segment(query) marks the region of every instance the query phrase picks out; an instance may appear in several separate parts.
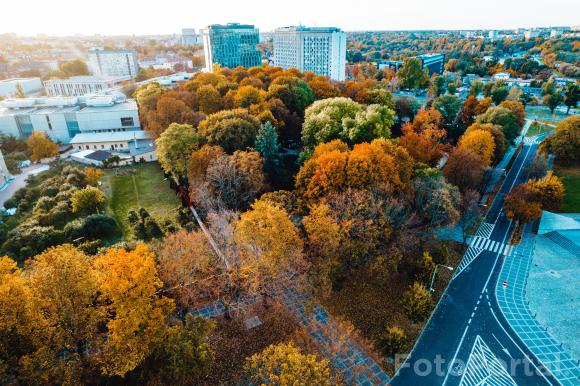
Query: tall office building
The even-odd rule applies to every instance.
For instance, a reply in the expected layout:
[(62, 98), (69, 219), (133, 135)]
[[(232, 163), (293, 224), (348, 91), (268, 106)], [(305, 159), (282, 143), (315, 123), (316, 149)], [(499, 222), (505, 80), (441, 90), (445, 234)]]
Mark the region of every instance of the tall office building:
[(201, 35), (197, 33), (195, 29), (193, 28), (183, 28), (182, 31), (181, 44), (185, 46), (192, 46), (197, 45), (202, 43)]
[(132, 49), (120, 50), (106, 50), (102, 48), (92, 48), (89, 53), (89, 67), (94, 75), (109, 77), (116, 77), (127, 76), (133, 79), (137, 74), (139, 70), (136, 51)]
[(332, 79), (340, 81), (345, 80), (346, 52), (346, 33), (335, 27), (328, 27), (314, 28), (299, 26), (297, 27), (285, 27), (276, 29), (273, 36), (274, 54), (274, 65), (279, 66), (285, 69), (296, 68), (301, 71), (310, 71), (316, 74), (328, 76)]
[(255, 47), (259, 42), (259, 30), (252, 25), (244, 25), (236, 23), (230, 23), (226, 25), (211, 25), (202, 31), (206, 68), (207, 71), (211, 71), (215, 62), (223, 67), (234, 68), (239, 66), (246, 67), (260, 66), (261, 62), (261, 52)]

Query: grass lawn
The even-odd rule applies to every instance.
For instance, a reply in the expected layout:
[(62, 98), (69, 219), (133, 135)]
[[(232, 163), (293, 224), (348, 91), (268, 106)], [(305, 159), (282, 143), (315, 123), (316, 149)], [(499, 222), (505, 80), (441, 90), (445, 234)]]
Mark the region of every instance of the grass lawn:
[[(403, 329), (406, 337), (403, 352), (410, 352), (425, 323), (413, 324), (403, 311), (402, 302), (403, 295), (413, 283), (413, 279), (401, 273), (395, 277), (386, 285), (377, 284), (363, 272), (352, 275), (348, 278), (341, 289), (333, 292), (329, 298), (322, 301), (329, 312), (333, 315), (347, 320), (352, 323), (362, 338), (372, 346), (368, 351), (381, 352), (381, 343), (388, 326), (395, 325)], [(435, 303), (443, 292), (452, 276), (452, 272), (443, 269), (439, 269), (434, 287), (435, 291), (433, 297)], [(461, 259), (464, 248), (460, 243), (445, 241), (449, 247), (450, 257), (449, 264), (455, 268)], [(379, 360), (381, 364), (392, 377), (394, 371), (394, 364)], [(434, 249), (438, 242), (431, 245)]]
[(176, 208), (180, 206), (180, 201), (173, 191), (169, 186), (169, 182), (165, 181), (163, 173), (158, 163), (153, 162), (106, 171), (101, 180), (103, 191), (107, 194), (109, 201), (109, 210), (116, 219), (126, 234), (126, 218), (129, 210), (143, 207), (153, 216), (160, 218), (173, 218)]
[(549, 125), (544, 124), (536, 121), (532, 123), (528, 130), (526, 134), (526, 137), (530, 137), (542, 134), (554, 130), (554, 127)]
[(580, 213), (580, 167), (567, 167), (555, 166), (554, 170), (556, 175), (562, 178), (565, 188), (565, 195), (562, 207), (560, 208), (559, 212), (566, 213)]

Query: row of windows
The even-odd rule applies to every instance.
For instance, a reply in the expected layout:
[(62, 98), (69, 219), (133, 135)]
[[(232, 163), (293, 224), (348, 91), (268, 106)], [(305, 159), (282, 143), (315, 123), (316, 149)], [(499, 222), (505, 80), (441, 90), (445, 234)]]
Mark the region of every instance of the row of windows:
[[(119, 148), (124, 148), (124, 144), (112, 144), (114, 145), (110, 145), (110, 150), (113, 150)], [(83, 145), (79, 145), (78, 148), (78, 150), (82, 150), (83, 149)], [(86, 150), (88, 150), (91, 148), (90, 145), (85, 145)], [(105, 149), (105, 145), (100, 144), (100, 149)], [(97, 150), (98, 148), (98, 146), (97, 145), (93, 145), (93, 149)]]

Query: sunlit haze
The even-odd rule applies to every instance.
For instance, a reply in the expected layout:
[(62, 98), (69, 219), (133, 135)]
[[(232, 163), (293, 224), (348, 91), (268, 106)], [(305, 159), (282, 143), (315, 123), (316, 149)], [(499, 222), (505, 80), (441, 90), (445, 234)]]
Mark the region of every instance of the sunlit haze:
[(580, 2), (573, 0), (561, 0), (556, 2), (517, 0), (493, 0), (482, 2), (455, 0), (438, 0), (389, 1), (373, 0), (360, 2), (339, 0), (322, 1), (295, 0), (290, 2), (249, 0), (241, 1), (227, 0), (207, 2), (203, 1), (179, 0), (164, 2), (104, 0), (94, 2), (73, 2), (62, 0), (39, 0), (27, 1), (3, 0), (0, 12), (0, 33), (15, 33), (25, 35), (33, 35), (41, 33), (62, 35), (79, 34), (94, 34), (113, 35), (117, 34), (138, 35), (180, 33), (182, 27), (200, 28), (213, 23), (239, 22), (253, 24), (265, 32), (286, 25), (336, 26), (346, 30), (459, 29), (494, 29), (524, 27), (574, 25), (580, 23)]

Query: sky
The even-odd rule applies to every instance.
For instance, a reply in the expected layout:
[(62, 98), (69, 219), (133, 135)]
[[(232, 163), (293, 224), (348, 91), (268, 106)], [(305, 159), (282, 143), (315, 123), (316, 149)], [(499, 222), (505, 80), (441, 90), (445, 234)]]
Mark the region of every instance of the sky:
[(278, 0), (274, 1), (244, 0), (173, 0), (165, 2), (157, 0), (103, 0), (91, 1), (53, 0), (0, 0), (0, 33), (16, 33), (22, 35), (35, 35), (41, 33), (57, 35), (91, 34), (114, 35), (147, 35), (180, 33), (182, 27), (203, 28), (209, 24), (235, 22), (254, 24), (262, 31), (270, 31), (277, 27), (301, 24), (307, 26), (335, 26), (347, 31), (360, 30), (414, 30), (437, 29), (508, 29), (537, 26), (571, 26), (580, 24), (580, 0), (570, 0), (402, 0)]

